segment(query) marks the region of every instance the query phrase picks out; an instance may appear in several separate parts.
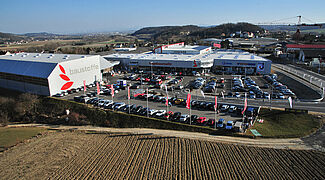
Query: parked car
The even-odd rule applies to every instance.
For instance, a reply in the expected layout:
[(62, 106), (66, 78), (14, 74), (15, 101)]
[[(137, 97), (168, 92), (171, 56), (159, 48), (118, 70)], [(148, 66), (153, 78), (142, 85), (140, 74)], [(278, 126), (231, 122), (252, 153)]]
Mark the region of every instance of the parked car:
[(166, 113), (166, 110), (159, 110), (153, 115), (158, 118), (159, 118), (163, 117)]
[(207, 118), (205, 117), (201, 117), (197, 118), (196, 122), (199, 124), (202, 124), (207, 121)]
[(226, 121), (222, 118), (220, 118), (217, 123), (217, 127), (222, 128), (224, 127), (224, 121)]
[(223, 112), (224, 112), (228, 111), (229, 107), (229, 105), (224, 105), (226, 104), (222, 105), (220, 110)]
[(187, 114), (183, 114), (182, 116), (181, 114), (180, 121), (181, 122), (187, 122), (189, 119), (191, 117)]
[(237, 108), (238, 107), (233, 105), (231, 106), (230, 107), (228, 111), (229, 113), (233, 113), (236, 112)]
[(226, 128), (227, 130), (231, 130), (233, 128), (234, 122), (232, 121), (227, 121)]
[(197, 122), (196, 121), (198, 117), (197, 115), (191, 115), (191, 119), (190, 117), (191, 121), (191, 123)]
[(179, 121), (181, 116), (181, 112), (175, 112), (171, 118), (171, 120), (175, 121)]

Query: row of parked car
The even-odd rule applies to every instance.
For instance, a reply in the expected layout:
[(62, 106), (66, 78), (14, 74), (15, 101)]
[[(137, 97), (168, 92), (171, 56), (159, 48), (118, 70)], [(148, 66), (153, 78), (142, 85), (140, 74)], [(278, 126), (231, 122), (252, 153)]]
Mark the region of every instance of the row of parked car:
[(224, 88), (225, 86), (224, 82), (224, 78), (222, 78), (218, 80), (216, 79), (218, 78), (213, 77), (212, 76), (208, 82), (207, 82), (203, 88), (203, 90), (204, 92), (209, 93), (215, 92), (216, 88)]
[[(220, 112), (230, 113), (235, 116), (236, 115), (241, 116), (241, 113), (243, 109), (243, 106), (239, 106), (223, 104), (218, 104), (217, 110)], [(215, 102), (209, 102), (203, 101), (191, 100), (191, 108), (200, 110), (205, 111), (207, 110), (214, 111)], [(152, 94), (151, 94), (142, 93), (134, 95), (136, 96), (134, 97), (142, 100), (146, 100), (148, 97), (148, 101), (166, 103), (166, 97)], [(184, 98), (169, 97), (167, 101), (171, 104), (169, 105), (174, 105), (182, 107), (186, 107), (186, 99)]]
[(295, 93), (290, 90), (287, 86), (282, 84), (283, 83), (278, 82), (276, 78), (278, 76), (270, 75), (272, 76), (268, 75), (265, 75), (264, 77), (266, 80), (267, 81), (271, 84), (272, 84), (273, 88), (278, 92), (276, 93), (274, 93), (278, 96), (280, 95), (284, 97), (284, 95), (291, 96), (295, 96)]
[[(84, 90), (84, 87), (81, 87), (77, 88), (72, 88), (66, 91), (63, 91), (52, 96), (57, 97), (62, 97), (67, 95), (70, 94), (76, 93)], [(88, 89), (92, 87), (93, 87), (97, 86), (93, 83), (86, 85), (86, 89), (87, 87)]]
[[(145, 116), (174, 121), (191, 124), (202, 125), (214, 127), (216, 125), (217, 128), (224, 128), (228, 130), (232, 130), (235, 126), (235, 121), (226, 121), (222, 118), (216, 121), (213, 119), (207, 119), (207, 117), (194, 115), (183, 114), (180, 112), (175, 112), (163, 110), (158, 110), (145, 107), (141, 106), (142, 105), (137, 106), (136, 104), (132, 104), (128, 105), (123, 102), (115, 102), (111, 100), (106, 100), (95, 97), (88, 99), (90, 100), (85, 101), (85, 97), (76, 96), (74, 99), (76, 101), (94, 105), (94, 106), (106, 109), (109, 109), (117, 111)], [(222, 105), (221, 108), (223, 111), (229, 110), (229, 112), (233, 112), (237, 109), (236, 106)]]

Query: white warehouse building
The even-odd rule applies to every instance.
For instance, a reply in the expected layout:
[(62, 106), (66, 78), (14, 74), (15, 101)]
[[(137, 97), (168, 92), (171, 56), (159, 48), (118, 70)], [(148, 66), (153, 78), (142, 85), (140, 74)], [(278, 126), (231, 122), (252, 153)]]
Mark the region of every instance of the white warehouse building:
[(193, 74), (194, 71), (201, 73), (210, 71), (219, 73), (221, 72), (229, 74), (271, 74), (271, 61), (262, 57), (257, 56), (253, 54), (247, 52), (235, 50), (217, 50), (210, 53), (196, 54), (197, 55), (186, 54), (159, 54), (155, 53), (137, 54), (114, 54), (103, 56), (106, 59), (112, 61), (119, 61), (121, 66), (125, 69), (131, 70), (142, 70), (160, 72), (181, 72), (185, 74)]
[(212, 49), (211, 47), (207, 46), (200, 46), (196, 45), (192, 46), (188, 45), (184, 45), (184, 42), (179, 43), (160, 46), (154, 49), (154, 53), (163, 54), (180, 54), (193, 55), (202, 54), (211, 53)]
[(83, 83), (90, 84), (102, 80), (101, 70), (108, 68), (115, 65), (109, 62), (98, 55), (85, 55), (51, 54), (29, 53), (15, 53), (17, 54), (12, 54), (0, 56), (0, 87), (19, 91), (42, 95), (46, 95), (50, 96), (74, 88), (83, 87)]

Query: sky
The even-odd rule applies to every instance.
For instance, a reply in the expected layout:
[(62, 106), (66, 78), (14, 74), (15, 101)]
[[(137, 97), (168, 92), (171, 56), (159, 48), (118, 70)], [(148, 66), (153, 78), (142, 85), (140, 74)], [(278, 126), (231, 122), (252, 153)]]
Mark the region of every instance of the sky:
[(289, 23), (294, 23), (298, 21), (294, 16), (302, 15), (304, 23), (325, 23), (325, 0), (120, 0), (17, 0), (1, 0), (0, 7), (0, 32), (13, 33), (43, 32), (69, 34), (74, 33), (84, 33), (107, 32), (137, 30), (143, 27), (174, 25), (196, 25), (205, 26), (216, 25), (226, 23), (246, 22), (253, 23), (268, 23), (284, 19), (286, 19), (280, 22)]

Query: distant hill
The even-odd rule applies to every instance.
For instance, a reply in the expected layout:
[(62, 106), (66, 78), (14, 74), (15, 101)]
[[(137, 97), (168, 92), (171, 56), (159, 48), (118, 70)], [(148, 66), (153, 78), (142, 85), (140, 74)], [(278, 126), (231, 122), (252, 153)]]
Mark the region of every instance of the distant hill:
[(245, 32), (255, 32), (253, 33), (260, 31), (260, 32), (264, 30), (264, 29), (260, 27), (253, 24), (241, 22), (242, 23), (235, 23), (237, 24), (229, 23), (220, 25), (212, 27), (204, 28), (201, 29), (190, 34), (190, 36), (198, 36), (201, 38), (206, 38), (219, 36), (223, 33), (226, 35), (230, 35), (228, 34), (233, 33), (240, 31)]
[[(290, 25), (292, 26), (286, 25), (258, 25), (262, 28), (270, 31), (296, 31), (297, 27), (296, 25)], [(310, 30), (316, 30), (317, 33), (317, 29), (325, 29), (325, 23), (321, 23), (322, 25), (322, 27), (321, 28), (317, 26), (301, 26), (300, 29), (302, 31), (306, 31), (308, 32)]]
[(149, 27), (143, 28), (137, 31), (132, 34), (130, 34), (139, 38), (148, 39), (154, 38), (155, 39), (159, 37), (164, 39), (165, 38), (171, 37), (174, 36), (182, 36), (187, 35), (193, 32), (197, 31), (201, 29), (201, 27), (193, 25), (188, 25), (184, 26), (167, 26), (153, 27)]
[(55, 36), (61, 36), (58, 34), (54, 34), (45, 32), (41, 32), (39, 33), (27, 33), (23, 34), (24, 36), (31, 37), (35, 37), (44, 36), (48, 37)]
[(228, 24), (224, 24), (216, 26), (202, 27), (197, 26), (193, 25), (181, 26), (169, 26), (153, 27), (149, 27), (143, 28), (133, 33), (132, 35), (137, 37), (139, 38), (159, 40), (167, 40), (173, 38), (173, 39), (192, 38), (206, 38), (219, 36), (223, 33), (227, 34), (234, 33), (238, 31), (242, 31), (242, 32), (246, 31), (253, 32), (261, 31), (264, 29), (260, 27), (252, 24), (246, 23), (239, 23), (235, 24), (229, 23)]
[(9, 33), (4, 33), (0, 32), (0, 43), (8, 42), (12, 42), (17, 41), (26, 40), (27, 38), (26, 36), (13, 34)]

